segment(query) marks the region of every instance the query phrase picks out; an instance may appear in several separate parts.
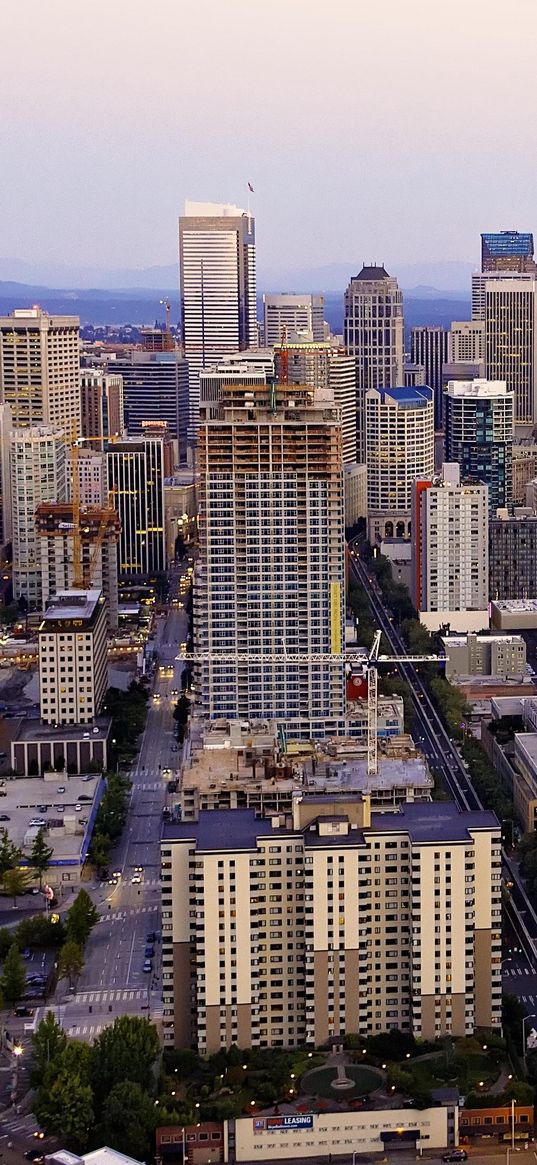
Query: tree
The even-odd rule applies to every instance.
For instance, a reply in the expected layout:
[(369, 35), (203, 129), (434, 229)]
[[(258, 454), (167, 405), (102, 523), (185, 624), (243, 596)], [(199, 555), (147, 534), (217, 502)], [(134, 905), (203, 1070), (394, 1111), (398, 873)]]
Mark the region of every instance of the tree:
[(97, 870), (103, 871), (108, 865), (110, 854), (111, 843), (109, 838), (105, 834), (94, 832), (91, 842), (90, 849), (90, 855), (93, 863)]
[(66, 929), (67, 939), (75, 942), (83, 950), (91, 931), (98, 920), (99, 914), (88, 893), (82, 888), (75, 899), (67, 915)]
[(83, 1152), (87, 1146), (90, 1132), (94, 1122), (93, 1098), (91, 1087), (81, 1079), (79, 1074), (72, 1074), (69, 1068), (62, 1067), (50, 1084), (46, 1083), (40, 1088), (34, 1110), (37, 1118), (47, 1132), (57, 1134), (64, 1138), (68, 1147), (78, 1153)]
[(67, 1037), (62, 1027), (56, 1020), (53, 1012), (49, 1011), (43, 1020), (39, 1023), (35, 1032), (32, 1036), (34, 1070), (32, 1075), (36, 1083), (42, 1081), (49, 1066), (58, 1062), (67, 1044)]
[(72, 988), (82, 972), (84, 965), (84, 960), (82, 950), (78, 943), (71, 939), (66, 942), (59, 952), (58, 965), (58, 978), (68, 978)]
[(155, 1127), (157, 1111), (152, 1100), (139, 1084), (128, 1080), (123, 1080), (113, 1086), (105, 1101), (99, 1130), (98, 1141), (139, 1161), (147, 1160), (151, 1152), (152, 1135)]
[(160, 1051), (160, 1044), (156, 1029), (146, 1018), (126, 1016), (117, 1017), (112, 1026), (105, 1028), (97, 1038), (93, 1046), (93, 1084), (96, 1095), (103, 1098), (109, 1093), (115, 1084), (127, 1080), (137, 1083), (144, 1089), (148, 1089), (154, 1063)]
[(5, 999), (8, 1004), (14, 1004), (19, 1000), (24, 991), (26, 980), (26, 974), (22, 957), (18, 948), (15, 942), (13, 942), (5, 959), (2, 976), (0, 982), (2, 991)]
[(21, 895), (28, 889), (30, 878), (29, 871), (21, 868), (13, 868), (7, 870), (3, 875), (2, 879), (5, 892), (13, 898), (13, 904), (15, 909), (17, 904), (17, 896)]
[(46, 845), (43, 829), (39, 829), (33, 843), (30, 858), (30, 864), (37, 872), (39, 876), (39, 888), (41, 889), (43, 875), (49, 867), (51, 859), (53, 855), (53, 849)]
[[(60, 918), (55, 922), (48, 916), (41, 914), (22, 919), (15, 931), (15, 938), (20, 950), (37, 947), (51, 948), (63, 946), (66, 937), (64, 924)], [(0, 929), (0, 957), (2, 957), (2, 933)], [(10, 937), (10, 944), (12, 940), (12, 936), (8, 930)]]
[(21, 856), (20, 851), (13, 843), (9, 837), (7, 830), (5, 828), (0, 831), (0, 878), (2, 878), (7, 871), (15, 867)]

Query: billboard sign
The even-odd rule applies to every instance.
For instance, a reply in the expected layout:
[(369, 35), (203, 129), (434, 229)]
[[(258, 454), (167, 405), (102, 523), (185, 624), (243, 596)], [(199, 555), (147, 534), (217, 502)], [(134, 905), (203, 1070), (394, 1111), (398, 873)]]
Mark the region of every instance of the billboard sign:
[(254, 1135), (265, 1132), (286, 1131), (293, 1131), (305, 1129), (309, 1130), (313, 1130), (313, 1114), (284, 1114), (283, 1115), (258, 1118), (254, 1118), (253, 1123), (253, 1127)]

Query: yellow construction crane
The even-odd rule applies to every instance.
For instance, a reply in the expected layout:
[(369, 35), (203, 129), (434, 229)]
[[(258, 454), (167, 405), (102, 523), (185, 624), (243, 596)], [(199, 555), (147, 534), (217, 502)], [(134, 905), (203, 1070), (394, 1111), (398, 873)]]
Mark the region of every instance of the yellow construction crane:
[(107, 530), (116, 517), (116, 511), (113, 503), (114, 499), (113, 491), (109, 491), (106, 506), (102, 507), (99, 527), (95, 542), (90, 554), (89, 561), (84, 565), (82, 553), (82, 510), (80, 496), (79, 457), (80, 449), (88, 442), (106, 444), (115, 441), (117, 437), (107, 437), (95, 436), (78, 438), (76, 429), (72, 432), (71, 451), (72, 485), (73, 539), (73, 585), (75, 589), (80, 589), (90, 584), (92, 571)]

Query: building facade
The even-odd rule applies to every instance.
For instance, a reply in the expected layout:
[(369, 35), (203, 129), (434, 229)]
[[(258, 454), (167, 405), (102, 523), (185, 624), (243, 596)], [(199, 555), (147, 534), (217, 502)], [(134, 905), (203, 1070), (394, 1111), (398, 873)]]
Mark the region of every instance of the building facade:
[(432, 631), (448, 625), (454, 630), (477, 631), (488, 626), (488, 491), (485, 485), (460, 480), (459, 465), (452, 464), (443, 466), (443, 476), (432, 481), (417, 481), (413, 488), (412, 525), (413, 557), (413, 577), (412, 598), (421, 621)]
[[(270, 399), (264, 386), (226, 385), (218, 419), (202, 420), (198, 447), (200, 559), (196, 568), (194, 592), (194, 623), (196, 652), (223, 653), (223, 662), (206, 661), (196, 666), (202, 713), (210, 718), (273, 718), (314, 727), (316, 721), (337, 719), (344, 711), (344, 668), (322, 659), (340, 653), (343, 640), (344, 574), (344, 503), (340, 420), (331, 392), (273, 384)], [(285, 655), (314, 654), (315, 661), (286, 662)], [(247, 660), (258, 652), (258, 662)], [(240, 663), (234, 657), (243, 653)]]
[(54, 726), (91, 723), (99, 713), (108, 685), (107, 636), (107, 623), (104, 597), (99, 590), (73, 590), (60, 593), (49, 600), (39, 630), (39, 678), (41, 718), (43, 722)]
[(264, 343), (271, 347), (281, 342), (284, 328), (288, 338), (299, 339), (314, 342), (323, 342), (325, 338), (324, 333), (324, 296), (309, 294), (268, 294), (263, 296), (264, 314)]
[(413, 363), (425, 367), (425, 384), (433, 389), (435, 409), (435, 429), (441, 429), (443, 424), (442, 409), (442, 381), (443, 367), (448, 358), (448, 341), (449, 333), (440, 325), (413, 327), (411, 331), (411, 359)]
[(121, 375), (115, 372), (108, 372), (94, 368), (82, 368), (80, 372), (81, 418), (81, 436), (87, 438), (102, 438), (123, 436), (125, 427), (123, 381)]
[(403, 805), (397, 814), (371, 814), (367, 797), (297, 797), (291, 819), (257, 819), (253, 810), (201, 811), (198, 821), (164, 826), (161, 848), (164, 1045), (193, 1046), (206, 1055), (225, 1047), (287, 1047), (318, 1046), (345, 1032), (377, 1033), (395, 1028), (425, 1038), (471, 1035), (476, 1027), (501, 1028), (501, 830), (491, 812), (462, 813), (451, 803)]
[(452, 322), (448, 337), (448, 363), (482, 363), (485, 358), (485, 329), (484, 320), (456, 321)]
[(367, 484), (368, 494), (368, 522), (369, 540), (373, 542), (385, 537), (409, 537), (413, 483), (419, 478), (432, 478), (434, 471), (434, 405), (432, 389), (427, 386), (418, 388), (406, 387), (367, 391), (365, 399)]
[(485, 369), (487, 379), (495, 381), (503, 381), (514, 396), (514, 421), (516, 425), (533, 426), (537, 417), (537, 277), (506, 279), (498, 278), (486, 281), (485, 288)]
[(118, 547), (118, 575), (148, 576), (162, 572), (166, 564), (164, 520), (164, 451), (162, 437), (133, 437), (111, 444), (107, 449), (108, 489), (112, 491), (121, 526), (121, 532)]
[(490, 381), (479, 379), (470, 381), (450, 381), (446, 387), (444, 395), (445, 429), (445, 456), (447, 463), (458, 462), (462, 478), (472, 478), (488, 485), (490, 511), (493, 515), (497, 509), (509, 505), (512, 497), (512, 456), (514, 409), (514, 393), (507, 388), (505, 381)]
[(526, 671), (526, 644), (521, 635), (496, 635), (471, 633), (463, 636), (452, 635), (441, 638), (446, 658), (445, 669), (446, 678), (451, 682), (457, 678), (477, 675), (495, 677), (506, 680), (514, 676), (524, 676)]
[(80, 434), (80, 391), (79, 318), (75, 316), (51, 316), (37, 307), (15, 310), (10, 316), (0, 318), (0, 389), (2, 402), (10, 406), (13, 424), (17, 429), (44, 425), (64, 429), (67, 435)]
[(132, 349), (128, 354), (128, 358), (116, 361), (118, 372), (121, 376), (123, 384), (125, 422), (130, 437), (142, 434), (145, 424), (153, 422), (166, 424), (171, 437), (178, 441), (181, 452), (186, 453), (186, 423), (188, 404), (188, 369), (187, 362), (178, 350), (147, 352)]
[(489, 524), (489, 595), (492, 600), (533, 599), (537, 597), (537, 516), (528, 513), (509, 517), (506, 512), (503, 516), (491, 517)]
[(529, 232), (519, 232), (515, 230), (481, 233), (481, 272), (496, 272), (513, 271), (518, 273), (533, 272), (537, 271), (537, 267), (534, 260), (534, 245), (533, 234)]
[(13, 593), (16, 600), (24, 596), (30, 608), (39, 608), (42, 602), (41, 547), (35, 524), (35, 515), (38, 505), (43, 501), (65, 501), (67, 489), (66, 444), (63, 430), (53, 428), (49, 426), (15, 429), (10, 436), (10, 465), (13, 530), (12, 538), (13, 552)]
[[(83, 509), (80, 534), (80, 550), (84, 583), (92, 589), (102, 590), (105, 599), (108, 630), (113, 631), (118, 627), (118, 580), (117, 551), (120, 529), (119, 519), (115, 510), (96, 506)], [(43, 502), (38, 505), (35, 515), (35, 526), (40, 545), (41, 580), (43, 606), (47, 604), (51, 596), (72, 589), (74, 585), (73, 552), (73, 507), (71, 502), (59, 503)]]
[(384, 267), (364, 266), (358, 275), (351, 280), (345, 293), (344, 308), (344, 343), (347, 354), (356, 357), (357, 416), (356, 460), (363, 463), (366, 459), (365, 396), (368, 390), (386, 388), (404, 384), (404, 330), (402, 294), (396, 279), (389, 276)]
[(187, 202), (184, 215), (179, 220), (179, 243), (182, 340), (184, 355), (188, 363), (188, 405), (187, 440), (189, 444), (195, 443), (199, 419), (199, 372), (201, 368), (220, 362), (228, 355), (255, 345), (257, 341), (255, 238), (255, 220), (250, 214), (235, 206), (207, 203)]

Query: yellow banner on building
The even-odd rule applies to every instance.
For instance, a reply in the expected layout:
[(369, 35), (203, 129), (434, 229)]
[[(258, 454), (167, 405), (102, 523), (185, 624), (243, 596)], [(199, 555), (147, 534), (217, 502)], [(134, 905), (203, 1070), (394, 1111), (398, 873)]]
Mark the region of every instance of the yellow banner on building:
[(330, 609), (331, 631), (331, 650), (332, 654), (341, 654), (342, 649), (341, 630), (341, 586), (339, 582), (335, 581), (330, 583)]

